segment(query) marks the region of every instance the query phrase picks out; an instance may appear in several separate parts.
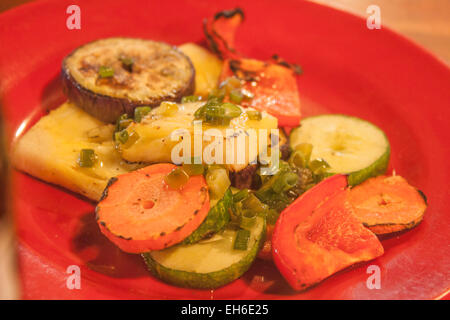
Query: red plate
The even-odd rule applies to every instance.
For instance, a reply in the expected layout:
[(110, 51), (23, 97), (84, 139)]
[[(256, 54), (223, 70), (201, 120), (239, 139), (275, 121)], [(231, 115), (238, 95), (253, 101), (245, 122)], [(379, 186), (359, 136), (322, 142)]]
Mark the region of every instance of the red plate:
[[(386, 252), (381, 258), (339, 273), (309, 291), (302, 293), (293, 292), (270, 263), (257, 262), (242, 278), (222, 288), (212, 291), (181, 289), (163, 283), (147, 274), (140, 257), (122, 253), (100, 234), (93, 218), (93, 204), (71, 193), (21, 173), (14, 172), (13, 198), (20, 240), (20, 261), (24, 298), (105, 298), (280, 299), (430, 299), (444, 296), (450, 285), (450, 226), (448, 206), (450, 173), (449, 166), (450, 70), (431, 55), (402, 37), (385, 29), (369, 31), (364, 20), (342, 12), (307, 2), (258, 0), (253, 3), (246, 1), (241, 5), (248, 16), (237, 37), (237, 48), (249, 56), (264, 59), (276, 53), (288, 60), (302, 64), (304, 73), (298, 81), (305, 115), (329, 112), (349, 114), (368, 119), (385, 130), (392, 145), (391, 167), (428, 195), (430, 205), (422, 224), (410, 232), (383, 242)], [(43, 114), (45, 109), (57, 106), (63, 99), (58, 78), (62, 58), (79, 45), (97, 38), (113, 36), (128, 36), (162, 40), (174, 44), (203, 41), (201, 20), (220, 10), (235, 7), (235, 1), (220, 1), (219, 5), (206, 1), (93, 1), (77, 1), (81, 8), (81, 30), (67, 30), (66, 25), (66, 9), (74, 0), (50, 0), (31, 3), (0, 15), (0, 69), (4, 110), (11, 137), (27, 128)], [(381, 268), (381, 290), (371, 290), (366, 287), (367, 267), (373, 263)], [(66, 288), (67, 268), (71, 265), (80, 265), (82, 278), (80, 290)], [(263, 275), (267, 282), (261, 284), (254, 280), (254, 275)]]

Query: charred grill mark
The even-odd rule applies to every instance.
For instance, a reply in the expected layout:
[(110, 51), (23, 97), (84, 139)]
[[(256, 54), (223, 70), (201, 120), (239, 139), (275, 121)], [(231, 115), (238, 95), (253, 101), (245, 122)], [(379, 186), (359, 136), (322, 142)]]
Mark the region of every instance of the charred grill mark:
[(112, 177), (108, 182), (103, 192), (99, 201), (100, 202), (107, 198), (108, 194), (108, 189), (119, 179), (116, 177)]
[(245, 17), (243, 10), (237, 7), (236, 9), (226, 10), (216, 13), (212, 21), (211, 26), (211, 30), (208, 30), (208, 20), (204, 18), (203, 25), (203, 30), (212, 51), (218, 55), (220, 59), (224, 59), (223, 55), (219, 48), (219, 46), (216, 40), (220, 41), (224, 45), (227, 50), (231, 52), (236, 53), (235, 49), (230, 47), (228, 43), (224, 40), (222, 36), (217, 33), (214, 28), (214, 22), (219, 19), (222, 18), (228, 19), (233, 18), (236, 14), (240, 15), (243, 21)]
[(95, 211), (95, 220), (98, 221), (99, 219), (99, 213), (100, 207), (98, 206), (96, 206)]
[(229, 63), (229, 67), (230, 69), (237, 78), (245, 81), (252, 82), (256, 82), (260, 81), (260, 77), (259, 77), (257, 72), (248, 70), (241, 68), (241, 61), (237, 60), (230, 60)]
[(175, 233), (177, 231), (179, 231), (186, 225), (184, 224), (182, 225), (181, 225), (174, 229)]
[(214, 19), (215, 20), (217, 20), (222, 17), (229, 18), (231, 18), (237, 14), (241, 15), (241, 18), (244, 19), (246, 18), (242, 9), (238, 7), (236, 7), (236, 8), (228, 10), (224, 10), (215, 14)]
[(423, 199), (426, 205), (428, 205), (428, 200), (426, 196), (422, 190), (418, 189), (417, 190), (419, 194)]
[(214, 38), (209, 32), (208, 29), (208, 20), (205, 18), (203, 22), (203, 30), (206, 38), (209, 44), (210, 49), (216, 54), (218, 55), (219, 59), (223, 60), (223, 56), (220, 50), (219, 51), (219, 47)]
[(295, 74), (300, 75), (304, 72), (303, 71), (301, 67), (297, 64), (293, 64), (289, 63), (280, 57), (276, 54), (275, 53), (272, 57), (272, 58), (276, 64), (277, 64), (292, 70)]

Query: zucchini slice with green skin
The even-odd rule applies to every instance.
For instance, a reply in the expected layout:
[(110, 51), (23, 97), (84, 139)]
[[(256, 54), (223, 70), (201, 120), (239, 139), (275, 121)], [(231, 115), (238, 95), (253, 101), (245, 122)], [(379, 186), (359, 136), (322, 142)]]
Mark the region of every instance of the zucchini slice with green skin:
[(382, 130), (373, 124), (365, 120), (355, 117), (337, 114), (329, 114), (310, 117), (303, 119), (300, 126), (292, 130), (289, 138), (291, 148), (295, 149), (296, 146), (302, 143), (309, 143), (313, 145), (311, 159), (320, 158), (324, 159), (331, 167), (328, 169), (329, 175), (338, 174), (348, 174), (348, 182), (350, 186), (357, 185), (369, 178), (385, 173), (387, 168), (390, 156), (390, 145), (386, 135)]
[(209, 211), (207, 216), (200, 226), (189, 236), (183, 241), (183, 244), (192, 244), (197, 242), (220, 231), (227, 225), (230, 220), (230, 210), (232, 210), (233, 202), (233, 196), (231, 190), (227, 189), (222, 199), (217, 202)]
[(178, 286), (183, 287), (202, 289), (211, 289), (219, 287), (229, 283), (238, 278), (248, 270), (255, 259), (263, 242), (266, 229), (265, 220), (263, 217), (258, 217), (256, 222), (252, 228), (248, 243), (247, 250), (236, 250), (233, 248), (235, 239), (238, 231), (227, 228), (221, 233), (214, 236), (213, 238), (190, 245), (179, 245), (165, 249), (161, 251), (153, 251), (142, 255), (151, 273), (165, 282)]

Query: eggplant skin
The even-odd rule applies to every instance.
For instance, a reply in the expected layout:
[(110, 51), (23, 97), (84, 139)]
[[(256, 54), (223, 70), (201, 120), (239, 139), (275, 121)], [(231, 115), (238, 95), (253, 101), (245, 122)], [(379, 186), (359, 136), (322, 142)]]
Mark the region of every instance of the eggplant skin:
[[(93, 116), (105, 122), (114, 123), (120, 115), (126, 113), (132, 118), (135, 107), (142, 106), (158, 107), (162, 101), (179, 102), (183, 96), (193, 95), (195, 88), (195, 70), (189, 58), (178, 49), (165, 43), (148, 40), (128, 38), (109, 38), (94, 41), (86, 44), (76, 49), (63, 60), (61, 74), (63, 91), (69, 100)], [(111, 66), (116, 73), (112, 79), (99, 79), (98, 70), (102, 65)], [(132, 57), (137, 70), (130, 71), (121, 66), (119, 56)], [(137, 49), (141, 45), (155, 47), (155, 53), (146, 51), (141, 52)], [(97, 59), (96, 47), (97, 42), (102, 48), (104, 55)], [(161, 70), (167, 71), (168, 76), (159, 76)], [(82, 78), (86, 74), (86, 81)]]

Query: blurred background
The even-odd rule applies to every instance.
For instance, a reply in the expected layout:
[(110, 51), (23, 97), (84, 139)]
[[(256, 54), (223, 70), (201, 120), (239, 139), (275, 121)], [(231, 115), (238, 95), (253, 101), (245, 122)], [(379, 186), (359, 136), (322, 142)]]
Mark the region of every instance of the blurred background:
[[(370, 5), (379, 5), (381, 12), (381, 21), (382, 25), (386, 26), (406, 36), (426, 48), (441, 60), (450, 66), (450, 0), (306, 0), (326, 5), (342, 10), (347, 11), (360, 16), (367, 17), (366, 9)], [(0, 0), (0, 12), (21, 4), (38, 0)]]

